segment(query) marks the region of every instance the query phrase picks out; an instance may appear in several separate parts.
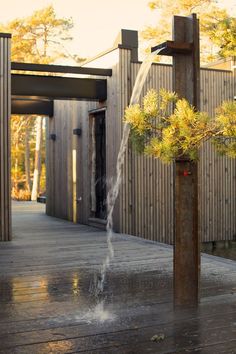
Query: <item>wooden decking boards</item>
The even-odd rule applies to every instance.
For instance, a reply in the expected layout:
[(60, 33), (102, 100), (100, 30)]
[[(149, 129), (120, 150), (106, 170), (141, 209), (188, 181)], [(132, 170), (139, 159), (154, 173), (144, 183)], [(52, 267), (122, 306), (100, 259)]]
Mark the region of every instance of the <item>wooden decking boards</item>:
[[(202, 256), (201, 302), (198, 311), (185, 310), (180, 312), (174, 312), (172, 306), (172, 247), (124, 235), (114, 235), (115, 257), (109, 270), (105, 290), (105, 309), (111, 315), (112, 320), (101, 322), (93, 320), (93, 310), (97, 302), (91, 291), (94, 280), (94, 273), (98, 273), (106, 252), (106, 236), (104, 231), (82, 225), (77, 225), (44, 215), (44, 205), (30, 203), (15, 203), (13, 210), (13, 242), (0, 244), (0, 353), (6, 354), (15, 353), (29, 354), (66, 353), (154, 353), (205, 353), (209, 354), (236, 353), (236, 262), (206, 255)], [(164, 334), (164, 339), (158, 342), (151, 341), (152, 336)]]

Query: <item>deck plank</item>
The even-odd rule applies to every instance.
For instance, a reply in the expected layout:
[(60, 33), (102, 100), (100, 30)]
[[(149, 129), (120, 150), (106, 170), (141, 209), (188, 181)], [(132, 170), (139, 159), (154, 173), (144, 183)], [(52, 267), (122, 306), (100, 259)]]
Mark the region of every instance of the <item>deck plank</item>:
[[(104, 294), (105, 298), (105, 309), (112, 319), (102, 322), (93, 316), (97, 300), (91, 291), (94, 280), (94, 274), (98, 274), (107, 249), (105, 232), (88, 226), (74, 224), (44, 215), (44, 206), (33, 203), (14, 203), (14, 213), (13, 222), (14, 238), (12, 243), (0, 243), (0, 353), (4, 354), (91, 353), (101, 354), (118, 353), (195, 353), (236, 354), (236, 262), (207, 255), (202, 255), (201, 302), (197, 311), (189, 310), (174, 312), (172, 302), (172, 266), (173, 252), (170, 246), (156, 243), (125, 235), (114, 235), (113, 240), (115, 255), (107, 275)], [(151, 341), (152, 335), (164, 333), (164, 340), (157, 343)]]

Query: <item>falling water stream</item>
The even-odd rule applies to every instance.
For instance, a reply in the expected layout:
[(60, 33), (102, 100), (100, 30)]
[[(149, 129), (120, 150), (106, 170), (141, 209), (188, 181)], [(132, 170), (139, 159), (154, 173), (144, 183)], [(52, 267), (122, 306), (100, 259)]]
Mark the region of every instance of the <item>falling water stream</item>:
[[(125, 123), (124, 122), (122, 138), (120, 148), (117, 159), (116, 170), (116, 174), (114, 182), (108, 193), (107, 198), (107, 208), (108, 212), (107, 219), (107, 245), (108, 247), (107, 254), (103, 262), (100, 273), (95, 285), (95, 294), (99, 300), (97, 305), (94, 310), (94, 315), (95, 319), (102, 322), (107, 319), (110, 319), (108, 312), (104, 310), (104, 299), (101, 297), (103, 293), (105, 280), (107, 271), (114, 256), (114, 249), (112, 244), (113, 228), (113, 213), (116, 200), (118, 196), (119, 190), (120, 185), (122, 180), (122, 170), (125, 158), (125, 152), (127, 147), (130, 130), (129, 124)], [(139, 70), (133, 89), (130, 101), (130, 106), (138, 103), (144, 84), (153, 61), (158, 52), (154, 52), (149, 55), (143, 62)]]

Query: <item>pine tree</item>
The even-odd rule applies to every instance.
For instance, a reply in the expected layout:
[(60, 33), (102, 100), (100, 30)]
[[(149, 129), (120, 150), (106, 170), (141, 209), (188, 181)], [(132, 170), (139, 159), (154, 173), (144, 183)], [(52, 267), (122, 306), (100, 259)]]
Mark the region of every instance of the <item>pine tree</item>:
[(220, 153), (236, 159), (236, 102), (232, 101), (223, 102), (221, 106), (217, 108), (215, 119), (212, 119), (207, 113), (197, 111), (189, 103), (186, 99), (179, 99), (175, 93), (169, 92), (162, 89), (158, 92), (154, 90), (150, 90), (144, 98), (142, 105), (137, 104), (126, 107), (124, 119), (131, 127), (131, 137), (134, 146), (138, 151), (154, 157), (159, 158), (165, 162), (170, 162), (177, 158), (188, 157), (193, 161), (198, 158), (198, 151), (205, 140), (211, 139)]

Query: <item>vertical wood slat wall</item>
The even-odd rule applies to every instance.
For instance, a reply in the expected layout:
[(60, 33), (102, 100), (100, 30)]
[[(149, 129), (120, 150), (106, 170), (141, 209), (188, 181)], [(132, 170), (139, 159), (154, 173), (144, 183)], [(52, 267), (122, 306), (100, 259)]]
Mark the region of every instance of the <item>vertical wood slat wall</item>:
[(10, 118), (11, 102), (10, 57), (10, 35), (4, 34), (0, 34), (0, 241), (10, 241), (12, 237), (11, 230), (11, 212), (10, 189)]
[[(72, 188), (70, 178), (72, 167), (72, 161), (71, 157), (72, 153), (72, 136), (70, 129), (72, 126), (72, 119), (64, 119), (71, 112), (71, 103), (68, 108), (68, 102), (64, 101), (61, 101), (57, 104), (55, 104), (55, 110), (54, 114), (57, 118), (48, 118), (48, 122), (47, 147), (47, 192), (48, 197), (47, 202), (46, 211), (48, 215), (56, 216), (63, 219), (72, 220), (72, 211), (71, 209), (72, 205), (71, 201), (72, 195)], [(51, 139), (51, 134), (55, 134), (55, 140)]]
[[(89, 165), (88, 156), (89, 144), (88, 110), (94, 108), (95, 103), (91, 102), (65, 101), (54, 101), (54, 118), (48, 118), (47, 127), (47, 169), (47, 196), (46, 211), (47, 215), (53, 216), (72, 221), (74, 208), (76, 207), (77, 221), (81, 223), (87, 223), (89, 216), (89, 201), (90, 195), (89, 180)], [(73, 150), (76, 150), (76, 169), (77, 183), (76, 194), (73, 195), (73, 175), (72, 162)], [(82, 136), (73, 135), (73, 130), (78, 128), (82, 129)], [(56, 135), (56, 141), (50, 138), (51, 133)]]
[[(120, 193), (120, 199), (122, 202), (120, 220), (120, 231), (126, 233), (146, 238), (147, 239), (168, 243), (172, 243), (173, 237), (173, 181), (172, 177), (173, 171), (173, 166), (164, 164), (158, 160), (150, 157), (145, 157), (136, 153), (129, 144), (126, 154), (126, 158), (124, 166), (124, 175)], [(128, 50), (122, 50), (122, 55), (121, 57), (122, 65), (121, 81), (122, 85), (121, 92), (123, 96), (121, 102), (122, 112), (128, 104), (134, 82), (141, 64), (137, 63), (130, 63)], [(142, 91), (141, 98), (151, 88), (159, 89), (164, 88), (171, 90), (172, 86), (172, 77), (171, 66), (167, 65), (152, 65), (152, 66)], [(122, 75), (127, 75), (128, 79), (126, 84), (125, 76), (122, 80)]]
[[(121, 191), (123, 204), (121, 210), (121, 232), (139, 236), (152, 240), (168, 243), (173, 243), (173, 192), (172, 165), (166, 165), (155, 159), (139, 155), (129, 149), (127, 152), (124, 173), (124, 183)], [(236, 229), (235, 205), (236, 201), (236, 160), (225, 157), (219, 156), (210, 142), (205, 144), (200, 154), (199, 173), (199, 190), (200, 234), (202, 242), (235, 239)], [(216, 108), (225, 100), (234, 100), (234, 78), (231, 71), (221, 70), (201, 69), (201, 110), (206, 111), (213, 117)], [(143, 89), (142, 96), (151, 88), (160, 89), (158, 88), (172, 89), (172, 66), (153, 64)], [(124, 53), (123, 62), (131, 66), (131, 82), (132, 88), (141, 64), (135, 63), (130, 64)], [(127, 186), (132, 190), (132, 201), (129, 197)]]
[[(173, 166), (164, 164), (155, 159), (136, 154), (129, 145), (126, 155), (123, 181), (114, 214), (115, 231), (126, 233), (169, 244), (173, 243)], [(76, 195), (79, 200), (77, 204), (77, 221), (88, 225), (90, 214), (90, 198), (89, 115), (88, 111), (100, 106), (95, 102), (56, 101), (55, 106), (55, 114), (53, 119), (49, 119), (49, 133), (57, 133), (57, 141), (48, 140), (49, 156), (55, 156), (48, 165), (48, 180), (51, 179), (47, 209), (48, 214), (72, 220), (72, 177), (71, 166), (72, 150), (76, 148), (77, 160), (77, 188)], [(208, 142), (201, 151), (201, 159), (199, 165), (199, 190), (200, 232), (202, 241), (231, 240), (236, 233), (236, 219), (234, 215), (236, 199), (236, 161), (223, 157), (219, 157)], [(131, 63), (130, 50), (126, 49), (118, 49), (117, 62), (112, 66), (113, 72), (112, 77), (107, 79), (108, 91), (106, 119), (107, 173), (108, 185), (112, 184), (110, 179), (115, 176), (117, 155), (121, 138), (122, 120), (124, 109), (128, 104), (134, 82), (141, 63)], [(234, 80), (232, 71), (201, 69), (201, 109), (213, 115), (215, 109), (224, 99), (233, 99), (234, 93)], [(172, 89), (172, 67), (168, 65), (153, 64), (142, 92), (142, 97), (149, 88), (161, 88)], [(82, 128), (82, 137), (72, 136), (73, 128)], [(66, 138), (66, 142), (61, 141)]]
[[(119, 149), (121, 138), (122, 131), (121, 112), (121, 86), (120, 79), (119, 75), (122, 69), (121, 68), (122, 63), (119, 56), (120, 54), (120, 50), (116, 50), (104, 57), (111, 57), (112, 65), (112, 75), (107, 81), (107, 99), (105, 103), (106, 109), (105, 117), (106, 131), (106, 156), (107, 190), (109, 190), (111, 186), (116, 175), (116, 165)], [(118, 197), (113, 213), (114, 217), (114, 229), (119, 232), (120, 228), (120, 198)], [(99, 63), (100, 67), (102, 67), (103, 63)]]
[[(200, 153), (199, 176), (199, 203), (200, 221), (199, 225), (201, 238), (203, 242), (212, 241), (231, 240), (235, 239), (236, 233), (236, 219), (235, 215), (236, 199), (236, 159), (232, 159), (225, 157), (219, 156), (210, 142), (205, 144)], [(221, 104), (223, 100), (233, 100), (234, 96), (234, 89), (235, 79), (232, 72), (228, 71), (218, 71), (205, 69), (201, 71), (201, 109), (209, 112), (213, 117), (215, 108)]]
[[(77, 177), (76, 190), (76, 204), (77, 222), (88, 225), (90, 216), (90, 190), (91, 178), (90, 174), (91, 170), (90, 157), (90, 116), (89, 111), (94, 109), (103, 107), (104, 103), (84, 101), (63, 101), (54, 101), (54, 118), (48, 118), (47, 131), (47, 198), (46, 213), (49, 215), (72, 220), (73, 210), (73, 201), (72, 196), (68, 194), (72, 187), (65, 188), (64, 184), (72, 186), (72, 172), (68, 169), (72, 169), (72, 150), (76, 150), (76, 173)], [(113, 68), (113, 74), (107, 83), (108, 98), (104, 105), (107, 107), (106, 116), (106, 142), (107, 180), (108, 186), (111, 185), (111, 180), (115, 174), (117, 157), (121, 134), (121, 111), (119, 98), (120, 94), (118, 75), (121, 69), (119, 66), (119, 51), (118, 50), (107, 55), (106, 57), (111, 56), (114, 63)], [(114, 227), (118, 230), (119, 208), (118, 210), (119, 201), (114, 211), (115, 218), (115, 223)], [(82, 132), (81, 136), (73, 135), (73, 129), (80, 128)], [(49, 138), (51, 134), (57, 134), (55, 142)], [(64, 148), (59, 147), (62, 143), (62, 139), (64, 139)], [(71, 136), (66, 138), (66, 131)], [(100, 63), (98, 67), (104, 67)], [(62, 153), (65, 148), (66, 154)]]

